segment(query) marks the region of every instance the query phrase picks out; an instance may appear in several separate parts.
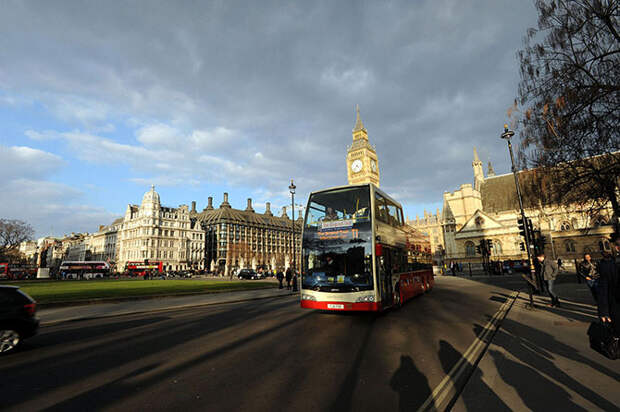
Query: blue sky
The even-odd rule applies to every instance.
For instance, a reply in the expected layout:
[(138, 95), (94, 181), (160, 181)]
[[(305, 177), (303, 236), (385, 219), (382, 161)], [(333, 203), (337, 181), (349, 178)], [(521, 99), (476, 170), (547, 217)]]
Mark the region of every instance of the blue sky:
[(519, 72), (515, 55), (526, 29), (537, 24), (533, 4), (524, 1), (308, 2), (262, 2), (259, 8), (237, 1), (188, 3), (154, 2), (37, 2), (8, 0), (0, 16), (0, 192), (0, 216), (30, 221), (38, 235), (91, 231), (123, 214), (128, 203), (138, 203), (150, 184), (155, 184), (164, 204), (175, 206), (196, 200), (201, 210), (212, 195), (217, 206), (227, 191), (234, 206), (242, 209), (250, 196), (259, 212), (269, 200), (275, 212), (290, 202), (287, 186), (293, 177), (298, 187), (298, 201), (303, 203), (311, 190), (346, 183), (345, 156), (355, 118), (354, 104), (361, 106), (362, 118), (379, 156), (383, 188), (400, 200), (411, 217), (442, 206), (442, 193), (471, 181), (472, 148), (477, 145), (482, 161), (492, 160), (498, 174), (509, 170), (505, 144), (498, 137), (516, 92)]

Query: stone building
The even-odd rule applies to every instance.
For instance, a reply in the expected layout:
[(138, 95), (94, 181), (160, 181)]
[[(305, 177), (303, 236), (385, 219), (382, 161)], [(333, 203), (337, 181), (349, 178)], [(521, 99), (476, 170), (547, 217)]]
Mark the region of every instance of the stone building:
[[(245, 210), (232, 208), (228, 200), (228, 194), (224, 193), (223, 200), (217, 209), (213, 207), (213, 198), (209, 196), (207, 205), (200, 213), (194, 210), (190, 213), (191, 219), (201, 224), (206, 234), (205, 251), (205, 261), (209, 270), (226, 275), (233, 269), (242, 268), (247, 268), (271, 270), (284, 270), (293, 264), (292, 223), (284, 208), (281, 216), (274, 216), (268, 202), (264, 213), (258, 213), (253, 209), (252, 200), (248, 199)], [(300, 215), (295, 222), (295, 244), (296, 266), (300, 261), (300, 252), (302, 219)]]
[(119, 218), (109, 225), (100, 225), (98, 231), (90, 235), (88, 239), (87, 246), (90, 256), (90, 260), (97, 261), (106, 261), (113, 265), (116, 263), (117, 243), (117, 238), (118, 232), (122, 225), (124, 218)]
[[(127, 262), (148, 260), (153, 261), (161, 261), (165, 270), (183, 270), (192, 268), (199, 269), (204, 268), (204, 249), (205, 235), (200, 226), (190, 219), (190, 211), (187, 205), (181, 205), (176, 208), (161, 206), (159, 195), (152, 186), (150, 190), (144, 194), (141, 205), (128, 205), (122, 223), (116, 221), (117, 231), (117, 259), (116, 270), (123, 271)], [(112, 243), (112, 235), (108, 242)]]
[(347, 156), (347, 168), (348, 184), (353, 185), (365, 183), (372, 183), (379, 187), (380, 181), (378, 159), (375, 146), (370, 144), (368, 138), (368, 134), (361, 120), (358, 105), (357, 110), (356, 122), (352, 132), (353, 138), (353, 143), (348, 147)]
[[(521, 249), (522, 239), (516, 222), (519, 217), (519, 208), (513, 173), (496, 175), (490, 162), (486, 176), (475, 148), (472, 165), (473, 171), (473, 184), (465, 183), (453, 192), (445, 192), (443, 196), (443, 211), (434, 215), (425, 213), (425, 218), (407, 221), (413, 227), (428, 233), (436, 232), (442, 239), (438, 242), (431, 242), (435, 255), (443, 248), (444, 261), (454, 261), (464, 263), (481, 264), (482, 258), (476, 251), (476, 246), (482, 240), (490, 239), (492, 243), (491, 260), (496, 261), (527, 259), (527, 253)], [(590, 215), (588, 211), (575, 205), (558, 205), (545, 203), (540, 195), (543, 189), (536, 186), (533, 174), (536, 170), (525, 170), (518, 173), (523, 196), (523, 202), (526, 216), (530, 218), (535, 229), (539, 229), (547, 241), (545, 245), (545, 253), (553, 259), (561, 258), (570, 267), (573, 261), (580, 258), (584, 252), (589, 252), (597, 259), (601, 252), (611, 248), (608, 239), (614, 228), (609, 224), (612, 214), (611, 207), (595, 215)], [(431, 239), (435, 241), (435, 236), (431, 235)]]

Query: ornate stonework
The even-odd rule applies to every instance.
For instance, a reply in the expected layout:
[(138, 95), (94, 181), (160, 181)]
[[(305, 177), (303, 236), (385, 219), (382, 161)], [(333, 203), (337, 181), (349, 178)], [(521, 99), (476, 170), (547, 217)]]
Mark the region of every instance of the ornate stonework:
[(379, 165), (375, 147), (369, 143), (367, 131), (362, 123), (359, 111), (359, 105), (356, 109), (357, 113), (356, 122), (352, 132), (353, 138), (353, 143), (348, 147), (347, 158), (347, 169), (348, 183), (352, 185), (366, 183), (372, 183), (379, 187), (380, 183)]

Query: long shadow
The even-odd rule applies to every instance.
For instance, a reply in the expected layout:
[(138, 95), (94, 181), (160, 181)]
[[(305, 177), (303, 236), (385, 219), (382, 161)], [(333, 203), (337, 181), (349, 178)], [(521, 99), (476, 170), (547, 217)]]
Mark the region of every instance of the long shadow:
[[(465, 359), (465, 369), (467, 373), (461, 376), (461, 378), (452, 382), (461, 398), (464, 402), (468, 411), (486, 410), (491, 411), (509, 411), (511, 410), (493, 391), (482, 379), (483, 375), (481, 371), (476, 371), (475, 366)], [(438, 354), (442, 367), (447, 376), (455, 364), (463, 358), (462, 354), (449, 343), (441, 339)], [(449, 404), (445, 406), (445, 410), (450, 410), (458, 398), (456, 396)], [(466, 385), (469, 390), (461, 392)]]
[[(518, 393), (520, 398), (529, 409), (533, 411), (547, 411), (551, 410), (564, 411), (584, 411), (585, 409), (579, 406), (570, 400), (570, 395), (565, 390), (542, 375), (536, 369), (509, 359), (500, 352), (491, 349), (489, 352), (495, 362), (499, 374), (505, 383), (513, 387)], [(494, 410), (490, 408), (487, 410)]]
[[(399, 394), (399, 411), (416, 411), (432, 393), (427, 377), (423, 373), (418, 370), (410, 356), (401, 355), (399, 368), (394, 373), (390, 381), (390, 387)], [(434, 409), (434, 401), (429, 408)]]
[(362, 319), (363, 322), (370, 322), (363, 337), (355, 358), (341, 386), (342, 390), (340, 391), (331, 408), (334, 411), (348, 411), (352, 410), (352, 404), (353, 396), (358, 381), (359, 369), (365, 354), (373, 331), (374, 323), (378, 316), (378, 314), (369, 314)]
[[(0, 368), (4, 376), (15, 377), (10, 381), (3, 381), (3, 405), (10, 406), (23, 402), (31, 396), (30, 386), (36, 384), (38, 394), (53, 390), (60, 385), (66, 385), (123, 365), (141, 358), (147, 357), (226, 328), (249, 321), (256, 317), (292, 304), (285, 302), (273, 305), (251, 306), (236, 306), (224, 311), (219, 311), (195, 320), (184, 322), (179, 326), (179, 319), (154, 326), (130, 337), (125, 336), (86, 348), (85, 353), (68, 354), (64, 353), (49, 357), (43, 360), (39, 359), (15, 364), (5, 368)], [(67, 341), (70, 345), (70, 331), (67, 331)], [(152, 327), (159, 327), (155, 331)], [(95, 333), (95, 337), (102, 335)]]
[[(149, 387), (165, 380), (172, 376), (176, 376), (188, 369), (256, 341), (279, 330), (290, 326), (301, 320), (316, 315), (312, 312), (307, 312), (267, 329), (252, 334), (224, 346), (183, 362), (166, 370), (156, 373), (140, 381), (140, 387)], [(92, 389), (59, 403), (48, 409), (52, 411), (81, 410), (88, 410), (95, 404), (99, 410), (114, 404), (127, 397), (135, 394), (137, 386), (124, 382), (121, 378)], [(132, 372), (131, 376), (138, 376)], [(149, 367), (147, 371), (153, 370)]]
[[(619, 410), (617, 406), (613, 404), (556, 366), (553, 361), (555, 354), (584, 364), (616, 380), (620, 380), (619, 374), (590, 359), (579, 354), (575, 349), (560, 341), (556, 340), (554, 336), (510, 319), (505, 318), (493, 341), (493, 345), (501, 347), (535, 370), (540, 371), (584, 397), (602, 409), (608, 411)], [(474, 332), (476, 333), (482, 330), (481, 325), (474, 325)]]

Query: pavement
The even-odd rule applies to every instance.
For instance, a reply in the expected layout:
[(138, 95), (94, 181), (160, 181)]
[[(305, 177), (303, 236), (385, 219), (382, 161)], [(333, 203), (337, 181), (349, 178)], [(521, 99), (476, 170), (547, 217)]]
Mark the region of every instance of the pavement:
[(291, 295), (293, 293), (286, 289), (268, 288), (270, 289), (261, 289), (204, 294), (198, 294), (131, 300), (125, 300), (106, 303), (64, 306), (48, 308), (44, 307), (37, 313), (43, 326), (62, 322), (107, 317), (121, 316), (130, 314), (154, 312), (213, 305), (257, 300)]
[[(576, 284), (574, 275), (562, 275), (557, 288), (561, 301), (561, 308), (550, 308), (548, 297), (534, 296), (535, 310), (528, 309), (527, 304), (529, 300), (527, 293), (521, 292), (497, 331), (454, 406), (453, 411), (493, 410), (574, 411), (620, 411), (620, 360), (610, 360), (590, 348), (587, 332), (590, 322), (597, 321), (597, 310), (589, 290), (584, 283)], [(478, 324), (474, 328), (482, 328)]]

